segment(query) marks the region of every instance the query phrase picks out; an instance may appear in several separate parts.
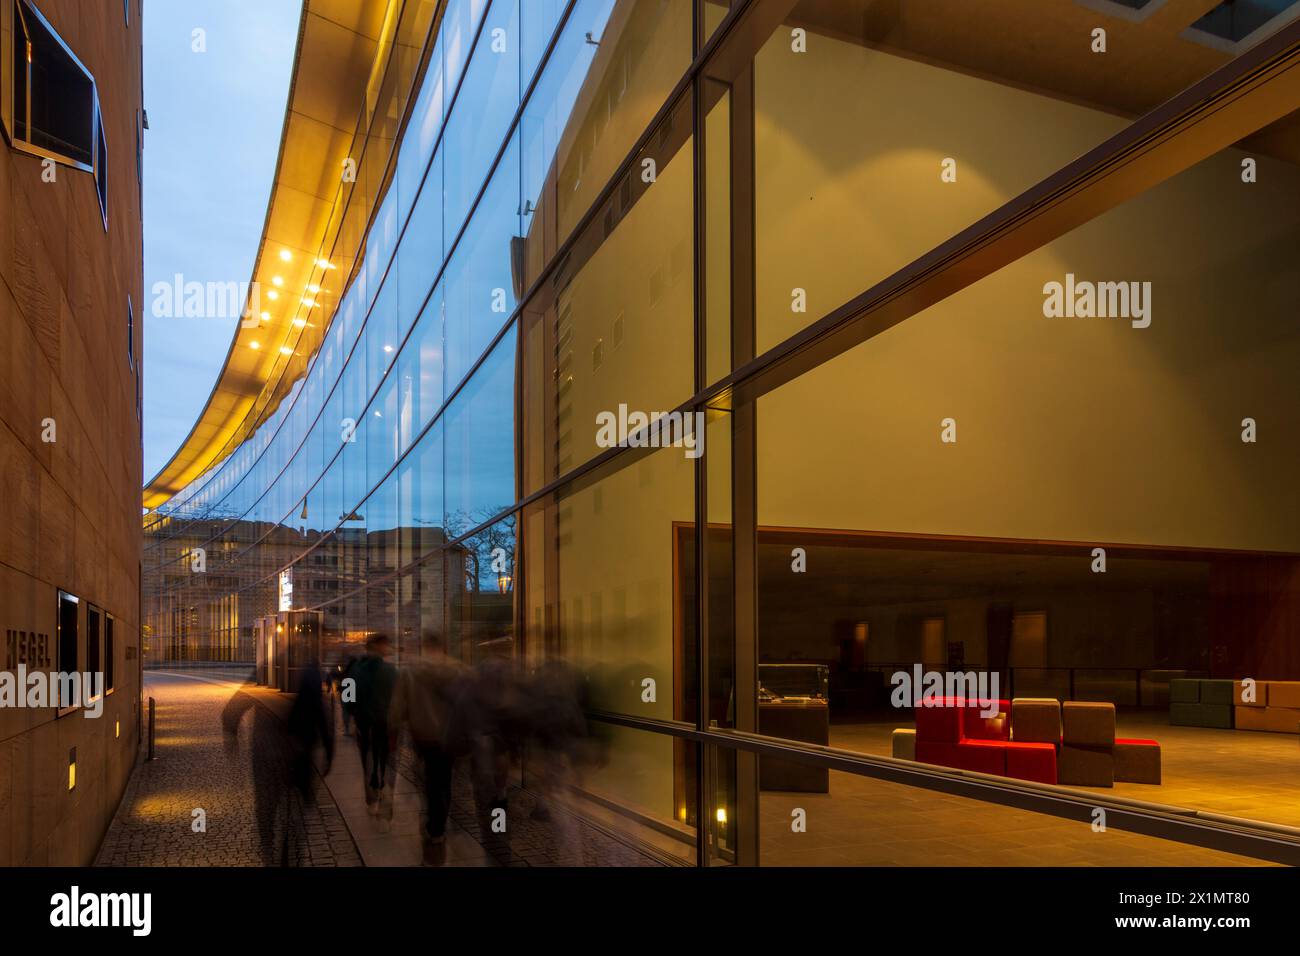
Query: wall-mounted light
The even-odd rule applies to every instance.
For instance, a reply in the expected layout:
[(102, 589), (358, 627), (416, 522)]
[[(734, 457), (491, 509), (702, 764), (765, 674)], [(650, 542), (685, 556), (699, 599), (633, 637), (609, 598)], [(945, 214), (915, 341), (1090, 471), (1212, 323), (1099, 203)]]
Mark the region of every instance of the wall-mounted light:
[(115, 738), (120, 738), (120, 720), (115, 720)]
[(76, 782), (76, 747), (70, 749), (69, 753), (68, 774), (68, 791), (74, 790)]
[(727, 821), (727, 812), (725, 807), (718, 807), (716, 813), (716, 819), (719, 824), (726, 825)]

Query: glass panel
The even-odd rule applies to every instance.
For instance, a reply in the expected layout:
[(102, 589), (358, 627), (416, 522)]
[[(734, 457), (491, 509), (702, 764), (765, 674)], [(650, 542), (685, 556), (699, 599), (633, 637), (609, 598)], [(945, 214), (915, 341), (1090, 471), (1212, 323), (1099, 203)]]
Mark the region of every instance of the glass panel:
[[(653, 184), (644, 182), (640, 173), (629, 174), (575, 254), (568, 258), (552, 299), (530, 306), (547, 316), (529, 332), (553, 337), (554, 371), (549, 377), (545, 368), (530, 368), (530, 374), (541, 376), (542, 389), (553, 390), (557, 472), (562, 475), (624, 439), (654, 415), (670, 411), (691, 397), (694, 382), (693, 349), (692, 173), (689, 104), (679, 104), (660, 134), (635, 169), (654, 170)], [(543, 347), (536, 357), (548, 361), (553, 350)], [(604, 240), (595, 247), (597, 231)]]
[[(798, 663), (829, 667), (829, 709), (803, 702), (778, 715), (779, 700), (759, 700), (763, 733), (882, 755), (893, 753), (897, 729), (936, 734), (922, 695), (990, 698), (990, 724), (951, 720), (932, 743), (952, 750), (929, 762), (1097, 791), (1175, 806), (1295, 826), (1300, 816), (1279, 794), (1300, 783), (1279, 734), (1251, 732), (1300, 724), (1292, 699), (1296, 644), (1283, 636), (1300, 560), (1300, 514), (1291, 504), (1300, 474), (1300, 454), (1280, 436), (1300, 427), (1296, 376), (1300, 342), (1287, 292), (1300, 278), (1292, 250), (1300, 239), (1300, 159), (1265, 131), (1246, 145), (1223, 150), (757, 400), (757, 519), (756, 550), (759, 666)], [(1061, 748), (1057, 764), (1036, 769), (1011, 758), (1021, 740)], [(1233, 682), (1249, 678), (1267, 685), (1264, 703), (1239, 701)], [(993, 747), (1007, 744), (1004, 762), (979, 763)], [(1049, 718), (1033, 714), (1031, 698), (1048, 698)]]
[(693, 864), (695, 859), (696, 801), (694, 790), (687, 788), (687, 768), (695, 767), (695, 744), (664, 735), (595, 721), (589, 721), (590, 747), (572, 792), (556, 794), (556, 799), (611, 830), (625, 835), (644, 848), (644, 853), (633, 850), (626, 844), (603, 843), (583, 862), (587, 865), (655, 865), (662, 860)]
[(685, 683), (680, 674), (684, 588), (681, 573), (681, 528), (693, 526), (694, 463), (678, 449), (664, 447), (559, 500), (556, 505), (556, 600), (559, 646), (565, 660), (586, 670), (592, 707), (644, 717), (685, 719)]
[(516, 656), (514, 617), (515, 573), (517, 554), (516, 516), (512, 515), (450, 547), (447, 561), (464, 572), (447, 579), (448, 584), (458, 590), (450, 602), (453, 644), (459, 647), (461, 659), (468, 663), (509, 662)]
[(508, 334), (487, 358), (476, 374), (454, 399), (445, 415), (446, 457), (445, 527), (449, 537), (459, 536), (513, 504), (515, 500), (515, 479), (514, 456), (515, 337)]
[[(520, 94), (519, 82), (520, 42), (517, 0), (498, 0), (491, 6), (465, 79), (465, 89), (454, 105), (446, 127), (442, 152), (444, 156), (445, 247), (450, 248), (483, 184), (519, 104)], [(517, 191), (517, 165), (515, 171)]]
[(431, 164), (425, 186), (421, 191), (401, 242), (397, 259), (399, 293), (398, 310), (405, 329), (423, 307), (435, 277), (441, 268), (444, 256), (442, 215), (442, 152)]
[(517, 149), (511, 146), (448, 265), (442, 285), (445, 290), (446, 387), (449, 392), (456, 387), (491, 343), (515, 309), (517, 295), (514, 261), (519, 233)]
[(525, 288), (530, 285), (586, 212), (661, 106), (690, 62), (690, 3), (663, 4), (657, 0), (579, 0), (526, 108), (521, 124), (523, 143), (523, 209), (527, 218), (527, 260)]

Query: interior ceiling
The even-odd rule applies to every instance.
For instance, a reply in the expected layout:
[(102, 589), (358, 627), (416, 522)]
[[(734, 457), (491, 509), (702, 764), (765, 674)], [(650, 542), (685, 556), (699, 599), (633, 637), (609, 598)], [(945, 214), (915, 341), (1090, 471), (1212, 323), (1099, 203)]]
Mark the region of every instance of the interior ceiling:
[[(1188, 34), (1188, 27), (1221, 0), (1153, 0), (1149, 10), (1133, 11), (1104, 0), (921, 0), (799, 0), (789, 22), (825, 34), (1131, 118), (1142, 115), (1233, 59), (1233, 55)], [(1262, 153), (1300, 164), (1300, 115), (1299, 111), (1265, 128), (1242, 144)], [(1107, 31), (1107, 53), (1098, 55), (1091, 50), (1092, 31), (1099, 26)]]

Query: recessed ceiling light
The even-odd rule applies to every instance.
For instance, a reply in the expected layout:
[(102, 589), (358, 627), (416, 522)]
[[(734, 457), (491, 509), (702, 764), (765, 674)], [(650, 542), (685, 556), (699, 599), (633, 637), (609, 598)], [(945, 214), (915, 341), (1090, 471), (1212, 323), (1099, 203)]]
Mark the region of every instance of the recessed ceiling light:
[(309, 308), (314, 307), (316, 304), (314, 300), (310, 298), (304, 298), (301, 303)]
[(279, 293), (273, 289), (268, 291), (267, 295), (269, 300), (274, 301), (279, 298)]
[(282, 261), (288, 262), (291, 261), (293, 257), (291, 252), (287, 249), (281, 249), (279, 255)]
[(293, 355), (293, 349), (287, 346), (282, 346), (280, 349), (281, 354), (286, 355)]
[(254, 350), (260, 349), (260, 343), (256, 341), (249, 342), (249, 347)]
[(292, 322), (293, 325), (297, 327), (304, 327), (307, 323), (305, 319), (301, 318), (295, 318)]
[(283, 278), (277, 275), (272, 278), (272, 284), (277, 287), (282, 287), (284, 283)]
[(307, 291), (313, 294), (316, 294), (320, 292), (320, 286), (313, 284), (307, 286)]
[(260, 315), (261, 320), (268, 322), (271, 320), (271, 314), (266, 311), (262, 311)]

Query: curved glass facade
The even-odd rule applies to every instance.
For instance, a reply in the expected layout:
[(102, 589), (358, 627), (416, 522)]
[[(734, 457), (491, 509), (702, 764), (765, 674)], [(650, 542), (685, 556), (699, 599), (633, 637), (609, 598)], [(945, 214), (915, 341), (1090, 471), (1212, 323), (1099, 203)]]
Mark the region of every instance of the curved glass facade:
[[(337, 236), (297, 315), (325, 329), (319, 349), (291, 356), (251, 430), (207, 473), (145, 519), (146, 638), (150, 660), (257, 660), (267, 682), (287, 686), (286, 635), (307, 635), (328, 655), (380, 631), (395, 636), (398, 664), (432, 634), (465, 662), (563, 660), (580, 667), (606, 758), (579, 788), (586, 810), (675, 861), (949, 863), (966, 837), (938, 831), (928, 850), (912, 837), (924, 816), (941, 831), (975, 805), (896, 768), (913, 710), (890, 700), (895, 677), (915, 667), (995, 676), (995, 697), (1114, 703), (1128, 737), (1164, 739), (1168, 782), (1120, 795), (1195, 806), (1206, 790), (1174, 680), (1300, 680), (1294, 629), (1300, 530), (1288, 497), (1300, 472), (1294, 443), (1265, 441), (1296, 427), (1294, 302), (1299, 174), (1293, 105), (1255, 104), (1212, 132), (1175, 126), (1260, 47), (1226, 51), (1151, 18), (1062, 1), (1055, 19), (1034, 20), (1034, 4), (1008, 3), (972, 19), (969, 4), (677, 0), (458, 0), (438, 5), (422, 49), (394, 43), (354, 185), (341, 194)], [(1177, 860), (1179, 836), (1133, 836), (1100, 852), (1055, 822), (1043, 862)], [(787, 837), (792, 812), (817, 812), (842, 845), (831, 854)], [(1089, 35), (1099, 17), (1129, 72), (1089, 71)], [(1233, 803), (1242, 816), (1292, 826), (1267, 785)], [(1246, 735), (1242, 757), (1284, 775), (1262, 735)], [(980, 806), (990, 833), (1020, 829), (1019, 810)], [(983, 846), (984, 863), (1022, 863), (1013, 840)], [(820, 767), (781, 758), (783, 746), (841, 762)], [(896, 835), (858, 848), (855, 834), (874, 825)], [(1108, 167), (1151, 146), (1151, 166)], [(1160, 134), (1183, 148), (1155, 155)]]

